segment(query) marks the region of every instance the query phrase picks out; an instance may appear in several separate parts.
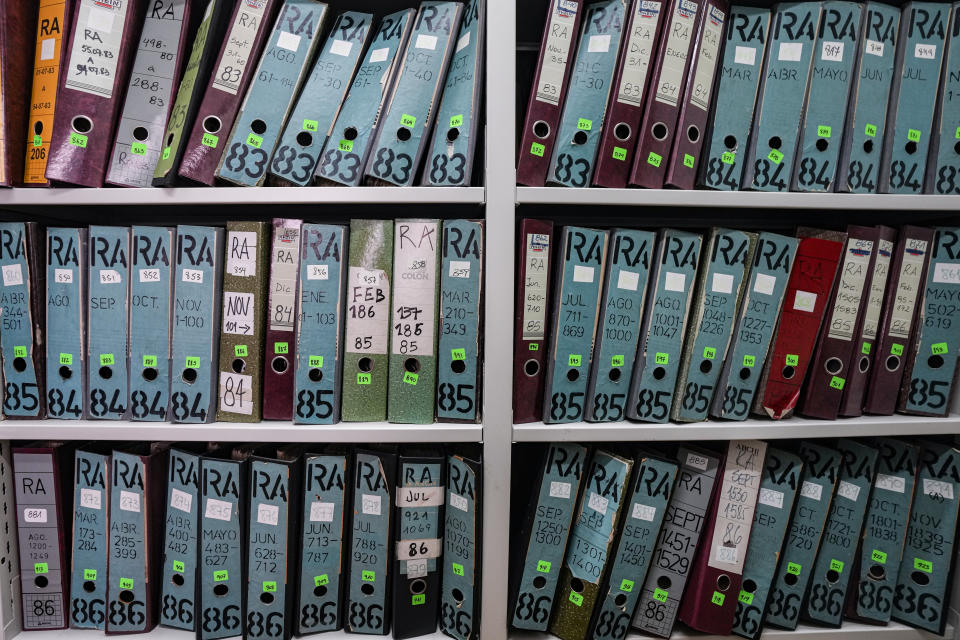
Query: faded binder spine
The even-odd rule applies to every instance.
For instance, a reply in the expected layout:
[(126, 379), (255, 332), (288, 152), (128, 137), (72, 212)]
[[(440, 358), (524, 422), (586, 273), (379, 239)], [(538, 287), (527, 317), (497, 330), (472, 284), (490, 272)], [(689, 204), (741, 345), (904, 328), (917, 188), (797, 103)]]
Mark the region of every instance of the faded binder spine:
[(550, 297), (550, 276), (553, 270), (551, 259), (553, 236), (554, 226), (552, 221), (525, 219), (520, 222), (514, 326), (515, 340), (513, 365), (513, 418), (516, 423), (526, 423), (539, 420), (542, 416), (549, 316), (547, 311), (552, 308)]

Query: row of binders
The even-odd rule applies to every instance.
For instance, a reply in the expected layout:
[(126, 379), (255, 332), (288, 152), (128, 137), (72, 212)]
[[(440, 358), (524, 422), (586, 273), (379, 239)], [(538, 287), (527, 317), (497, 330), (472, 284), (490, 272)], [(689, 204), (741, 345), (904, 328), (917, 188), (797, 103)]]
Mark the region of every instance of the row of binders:
[(283, 639), (339, 629), (359, 633), (409, 638), (441, 631), (458, 640), (479, 638), (481, 473), (479, 449), (445, 450), (440, 446), (385, 449), (299, 445), (195, 445), (90, 443), (82, 446), (36, 442), (12, 446), (13, 480), (17, 511), (5, 533), (9, 548), (18, 548), (24, 631), (75, 628), (101, 629), (108, 634), (148, 632), (158, 624), (194, 632), (199, 640), (234, 637)]
[(705, 234), (680, 230), (592, 229), (566, 225), (555, 235), (552, 221), (525, 219), (521, 221), (515, 326), (514, 422), (607, 422), (627, 419), (653, 423), (748, 419), (751, 413), (776, 419), (788, 418), (797, 410), (806, 417), (831, 420), (841, 416), (907, 414), (944, 417), (949, 412), (960, 346), (960, 306), (960, 228), (849, 226), (845, 232), (798, 227), (796, 237), (716, 228)]
[(335, 15), (328, 4), (314, 0), (16, 0), (0, 5), (0, 186), (57, 184), (139, 187), (221, 183), (239, 186), (372, 185), (470, 186), (476, 147), (483, 74), (484, 0), (423, 0), (418, 7), (383, 15), (349, 10)]
[(483, 223), (469, 220), (352, 220), (348, 226), (276, 219), (268, 222), (227, 222), (226, 229), (183, 225), (174, 228), (142, 226), (43, 229), (33, 222), (0, 224), (0, 310), (0, 347), (4, 384), (3, 415), (7, 418), (124, 419), (194, 423), (291, 420), (303, 424), (328, 424), (340, 421), (478, 422)]
[(948, 444), (877, 438), (869, 441), (839, 439), (830, 444), (808, 441), (784, 448), (753, 440), (736, 440), (715, 448), (678, 447), (628, 452), (604, 445), (593, 450), (576, 443), (549, 444), (537, 476), (519, 490), (533, 490), (520, 537), (512, 543), (512, 585), (509, 618), (514, 629), (548, 631), (563, 640), (624, 640), (631, 627), (648, 636), (670, 638), (677, 621), (714, 636), (735, 635), (757, 640), (766, 625), (795, 631), (800, 620), (838, 629), (844, 619), (884, 626), (893, 620), (943, 636), (949, 607), (960, 488), (960, 451)]
[(902, 8), (879, 2), (824, 1), (782, 2), (773, 7), (728, 5), (727, 0), (558, 0), (550, 4), (519, 151), (518, 182), (528, 186), (682, 188), (693, 189), (876, 193), (960, 193), (960, 101), (954, 101), (960, 86), (960, 3), (908, 2)]

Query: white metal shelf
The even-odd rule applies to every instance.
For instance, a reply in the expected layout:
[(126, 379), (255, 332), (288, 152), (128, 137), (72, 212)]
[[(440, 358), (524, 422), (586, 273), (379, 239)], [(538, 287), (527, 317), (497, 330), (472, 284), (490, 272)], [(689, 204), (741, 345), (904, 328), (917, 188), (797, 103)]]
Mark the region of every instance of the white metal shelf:
[[(86, 629), (70, 629), (68, 630), (51, 630), (22, 632), (16, 636), (23, 640), (101, 640), (106, 637), (103, 631)], [(196, 638), (196, 634), (188, 631), (158, 626), (149, 632), (135, 635), (138, 640), (192, 640)], [(347, 633), (343, 630), (337, 630), (323, 633), (312, 637), (328, 640), (356, 640), (360, 635)], [(423, 640), (449, 640), (449, 637), (438, 631), (434, 633), (417, 637)], [(63, 639), (66, 634), (67, 639)]]
[(778, 421), (752, 418), (741, 422), (714, 421), (682, 424), (674, 423), (658, 424), (626, 422), (596, 423), (546, 424), (540, 422), (513, 425), (513, 438), (515, 442), (598, 441), (701, 441), (705, 440), (809, 438), (960, 434), (960, 415), (953, 414), (945, 418), (897, 415), (891, 416), (864, 416), (833, 421), (808, 419), (799, 417)]
[[(845, 621), (840, 629), (822, 627), (806, 624), (799, 624), (796, 630), (790, 631), (766, 627), (760, 636), (761, 640), (837, 640), (841, 633), (844, 640), (933, 640), (942, 637), (895, 622), (883, 627)], [(698, 633), (678, 623), (669, 640), (718, 640), (722, 638), (736, 639), (740, 636), (722, 636)], [(509, 640), (552, 640), (554, 636), (544, 633), (511, 630)], [(653, 638), (630, 629), (625, 640), (636, 640)], [(943, 638), (950, 638), (954, 637), (954, 627), (948, 623)]]
[(289, 422), (231, 423), (222, 422), (206, 424), (178, 424), (162, 422), (136, 422), (128, 420), (7, 420), (0, 422), (0, 439), (101, 440), (148, 440), (187, 441), (359, 443), (387, 442), (396, 443), (411, 443), (432, 442), (441, 443), (482, 442), (482, 424), (435, 423), (431, 424), (398, 424), (382, 422), (343, 422), (332, 425), (302, 425)]

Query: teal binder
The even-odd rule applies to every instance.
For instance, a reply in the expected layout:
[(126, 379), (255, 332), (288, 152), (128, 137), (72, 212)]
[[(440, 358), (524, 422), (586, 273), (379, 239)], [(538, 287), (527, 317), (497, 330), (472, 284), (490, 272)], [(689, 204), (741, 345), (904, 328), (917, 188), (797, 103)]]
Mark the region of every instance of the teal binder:
[(935, 113), (924, 192), (939, 194), (960, 194), (960, 122), (960, 2), (953, 3), (953, 13), (952, 22), (947, 38), (947, 56), (941, 76), (939, 95)]
[(160, 608), (159, 621), (161, 625), (193, 631), (195, 627), (195, 604), (198, 569), (196, 560), (198, 556), (199, 518), (200, 498), (199, 494), (200, 454), (184, 449), (171, 448), (168, 461), (167, 491), (162, 562)]
[(119, 420), (128, 415), (128, 367), (130, 272), (130, 227), (90, 226), (89, 231), (89, 264), (87, 357), (89, 392), (85, 405), (88, 414), (93, 418)]
[(111, 477), (110, 453), (94, 448), (77, 450), (75, 456), (74, 500), (73, 505), (73, 542), (71, 560), (70, 591), (70, 628), (81, 628), (104, 629), (106, 617), (107, 569), (110, 536), (108, 511), (110, 507), (110, 497), (108, 481)]
[(87, 392), (85, 343), (87, 326), (86, 321), (87, 229), (51, 228), (47, 228), (46, 327), (46, 380), (47, 414), (49, 418), (78, 419), (82, 417)]

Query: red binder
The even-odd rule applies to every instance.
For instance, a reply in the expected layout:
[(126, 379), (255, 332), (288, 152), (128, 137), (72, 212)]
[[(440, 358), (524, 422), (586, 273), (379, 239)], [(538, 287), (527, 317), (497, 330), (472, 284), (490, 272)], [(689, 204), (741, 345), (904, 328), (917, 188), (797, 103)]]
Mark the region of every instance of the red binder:
[(0, 3), (0, 186), (22, 185), (24, 175), (25, 143), (30, 107), (31, 85), (33, 65), (33, 38), (37, 21), (38, 3), (34, 0), (16, 0)]
[(847, 230), (847, 237), (836, 286), (826, 309), (825, 320), (812, 361), (811, 378), (804, 387), (801, 413), (808, 417), (832, 420), (836, 419), (855, 356), (856, 339), (862, 329), (868, 306), (870, 277), (875, 267), (879, 236), (879, 228), (850, 225)]
[(845, 233), (799, 228), (797, 235), (801, 238), (785, 295), (784, 302), (772, 349), (765, 365), (755, 412), (764, 412), (774, 419), (790, 418), (798, 400), (802, 385), (818, 336), (844, 247)]
[(874, 348), (876, 362), (869, 380), (864, 407), (866, 413), (891, 416), (895, 410), (909, 347), (916, 325), (935, 234), (934, 230), (920, 227), (904, 226), (891, 267), (879, 330), (879, 336)]
[(529, 186), (544, 186), (549, 167), (570, 76), (584, 4), (583, 0), (550, 0), (534, 82), (530, 93), (518, 161), (517, 182)]
[(553, 246), (553, 222), (548, 220), (522, 219), (520, 227), (520, 241), (515, 316), (514, 369), (514, 391), (513, 410), (515, 423), (527, 423), (540, 420), (542, 416), (548, 327), (550, 304), (550, 275), (552, 271), (552, 258), (557, 248)]
[(607, 109), (607, 114), (594, 174), (593, 185), (610, 188), (626, 188), (636, 147), (637, 135), (647, 98), (654, 57), (665, 21), (666, 3), (659, 0), (634, 0), (619, 60)]
[(719, 70), (729, 9), (728, 0), (708, 0), (704, 7), (700, 32), (687, 79), (673, 146), (665, 179), (665, 185), (683, 189), (693, 189), (700, 166), (700, 154), (714, 97), (713, 85)]
[(48, 180), (92, 187), (101, 187), (106, 173), (119, 112), (143, 21), (145, 3), (134, 0), (113, 0), (108, 3), (91, 0), (79, 0), (73, 9), (60, 78), (60, 88), (56, 103), (51, 144), (45, 175)]
[[(292, 420), (297, 338), (295, 332), (295, 321), (299, 310), (298, 285), (302, 246), (302, 220), (294, 219), (274, 218), (273, 223), (269, 301), (265, 348), (263, 388), (263, 418), (267, 420)], [(285, 343), (286, 350), (276, 348), (276, 343)]]
[(671, 0), (664, 35), (660, 40), (651, 85), (654, 91), (647, 101), (638, 139), (629, 184), (650, 188), (662, 188), (666, 173), (687, 77), (693, 55), (697, 48), (706, 0)]

